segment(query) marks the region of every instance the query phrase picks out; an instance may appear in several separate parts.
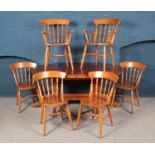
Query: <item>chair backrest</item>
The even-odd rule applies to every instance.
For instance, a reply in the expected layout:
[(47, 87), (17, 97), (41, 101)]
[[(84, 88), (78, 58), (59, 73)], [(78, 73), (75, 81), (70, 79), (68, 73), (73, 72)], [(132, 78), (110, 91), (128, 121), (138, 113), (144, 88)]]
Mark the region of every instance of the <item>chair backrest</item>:
[(10, 67), (9, 65), (11, 72), (12, 70), (13, 74), (16, 84), (16, 86), (26, 84), (31, 85), (33, 83), (32, 76), (32, 70), (36, 68), (37, 66), (37, 64), (32, 62), (17, 62), (19, 63), (10, 64)]
[(100, 19), (96, 19), (95, 18), (94, 23), (96, 26), (96, 32), (94, 37), (94, 41), (98, 43), (106, 43), (112, 45), (114, 42), (116, 34), (117, 28), (119, 25), (121, 21), (119, 20), (121, 19), (111, 18), (102, 18)]
[(66, 73), (65, 72), (53, 71), (43, 71), (45, 72), (41, 72), (34, 74), (33, 79), (36, 82), (38, 90), (37, 89), (38, 93), (39, 99), (42, 100), (47, 97), (54, 96), (59, 96), (63, 98), (64, 91), (63, 84), (63, 80), (66, 76)]
[(94, 72), (89, 72), (88, 74), (91, 79), (90, 89), (89, 96), (92, 97), (94, 96), (99, 97), (105, 97), (109, 103), (111, 101), (112, 95), (114, 91), (115, 84), (118, 80), (118, 76), (115, 74), (111, 72), (101, 71), (92, 71)]
[(121, 77), (121, 81), (120, 82), (124, 84), (136, 84), (136, 85), (138, 88), (142, 75), (143, 72), (146, 67), (146, 65), (142, 63), (136, 62), (121, 62), (120, 64), (122, 71)]
[(46, 36), (47, 42), (51, 44), (67, 43), (65, 42), (67, 42), (69, 38), (68, 37), (68, 25), (70, 24), (70, 20), (68, 19), (43, 19), (42, 18), (41, 23), (43, 27), (43, 32)]

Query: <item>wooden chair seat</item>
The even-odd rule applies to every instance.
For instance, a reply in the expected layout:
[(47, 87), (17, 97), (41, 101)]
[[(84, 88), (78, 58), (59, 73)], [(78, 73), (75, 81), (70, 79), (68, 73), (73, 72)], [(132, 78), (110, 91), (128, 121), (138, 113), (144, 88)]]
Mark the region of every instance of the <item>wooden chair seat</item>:
[(120, 83), (116, 84), (116, 87), (121, 89), (130, 90), (135, 89), (136, 88), (136, 84), (134, 83), (129, 83), (125, 84), (123, 83)]
[(62, 100), (60, 96), (47, 96), (49, 97), (45, 97), (42, 102), (42, 104), (44, 104), (46, 106), (50, 106), (55, 107), (61, 105), (65, 105), (66, 104), (68, 100), (64, 98)]
[(106, 106), (108, 104), (107, 100), (107, 96), (102, 97), (96, 96), (90, 97), (88, 96), (87, 98), (83, 98), (79, 101), (81, 101), (81, 104), (92, 107), (96, 108), (99, 107)]

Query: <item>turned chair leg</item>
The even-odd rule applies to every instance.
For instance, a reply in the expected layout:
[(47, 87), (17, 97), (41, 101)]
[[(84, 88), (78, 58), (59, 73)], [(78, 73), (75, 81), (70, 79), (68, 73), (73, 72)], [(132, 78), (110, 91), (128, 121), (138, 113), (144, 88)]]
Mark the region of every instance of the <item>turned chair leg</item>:
[(42, 125), (43, 121), (44, 109), (42, 105), (41, 109), (41, 113), (40, 122)]
[(74, 71), (74, 68), (73, 63), (71, 50), (70, 45), (68, 45), (68, 53), (70, 61), (72, 71), (73, 69)]
[(76, 123), (76, 130), (78, 128), (79, 122), (80, 120), (83, 107), (82, 103), (81, 105), (80, 103), (79, 108), (78, 117)]
[(18, 92), (17, 90), (16, 99), (16, 105), (18, 105)]
[(21, 113), (21, 92), (22, 91), (18, 90), (18, 100), (17, 98), (18, 102), (18, 112)]
[(102, 108), (98, 108), (99, 114), (99, 128), (100, 138), (102, 138), (102, 131), (103, 133), (102, 129), (103, 123), (103, 119)]
[(122, 105), (124, 101), (124, 96), (125, 98), (124, 94), (124, 90), (122, 90), (122, 98), (121, 96), (122, 100)]
[(84, 46), (84, 48), (82, 58), (80, 68), (82, 69), (86, 55), (87, 47), (86, 43)]
[(115, 62), (114, 57), (113, 47), (112, 46), (108, 47), (110, 48), (110, 53), (112, 61), (112, 65), (114, 69), (115, 66)]
[(135, 91), (131, 90), (131, 109), (132, 115), (134, 112), (134, 92)]
[(17, 90), (16, 99), (16, 103), (18, 107), (19, 99), (19, 95), (20, 91), (19, 93), (20, 90)]
[(103, 49), (103, 69), (105, 72), (106, 68), (106, 46), (104, 46)]
[(66, 51), (66, 46), (64, 46), (64, 52), (66, 63), (67, 68), (68, 66), (68, 55)]
[[(92, 108), (92, 114), (95, 114), (95, 108)], [(93, 121), (94, 120), (94, 116), (92, 116)]]
[(136, 88), (136, 99), (137, 97), (138, 106), (140, 106), (140, 101), (138, 88)]
[(46, 46), (48, 47), (45, 47), (45, 59), (44, 70), (47, 70), (49, 62), (49, 55), (50, 47)]
[(46, 136), (46, 108), (47, 107), (43, 106), (43, 135)]
[(72, 119), (70, 109), (68, 103), (66, 106), (66, 110), (68, 117), (71, 130), (72, 129), (73, 129)]
[(112, 97), (110, 106), (113, 107), (114, 105), (114, 103), (116, 95), (116, 88), (114, 88), (114, 91)]
[(111, 110), (109, 105), (107, 105), (107, 108), (109, 117), (111, 124), (112, 127), (113, 125), (113, 123)]
[(96, 46), (96, 67), (98, 63), (98, 46)]
[(59, 110), (61, 115), (61, 119), (63, 120), (63, 107), (61, 106), (59, 106)]

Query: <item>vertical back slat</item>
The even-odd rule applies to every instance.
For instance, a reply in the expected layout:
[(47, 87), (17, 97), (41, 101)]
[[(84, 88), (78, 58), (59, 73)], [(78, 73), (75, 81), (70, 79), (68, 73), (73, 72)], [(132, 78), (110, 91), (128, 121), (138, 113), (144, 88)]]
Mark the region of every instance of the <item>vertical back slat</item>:
[(51, 94), (54, 95), (53, 84), (53, 78), (51, 78)]
[(134, 83), (135, 79), (136, 72), (136, 68), (133, 69), (133, 70), (132, 83)]
[(48, 79), (46, 77), (46, 85), (47, 91), (47, 95), (50, 96), (50, 92)]
[(52, 42), (51, 33), (50, 29), (50, 25), (48, 25), (47, 27), (48, 33), (48, 35), (50, 43)]
[(24, 69), (20, 68), (20, 76), (21, 82), (23, 85), (23, 70)]
[(64, 25), (62, 23), (62, 43), (64, 43)]
[(89, 38), (87, 33), (85, 33), (86, 38), (87, 42), (89, 42)]
[(110, 31), (111, 33), (110, 29), (110, 25), (107, 25), (107, 29), (106, 36), (106, 40), (110, 38)]
[(28, 79), (29, 85), (31, 82), (31, 70), (32, 69), (28, 68)]
[(69, 38), (68, 33), (68, 25), (66, 25), (66, 31), (65, 42), (69, 39), (68, 36)]
[(102, 93), (103, 83), (104, 79), (102, 77), (101, 82), (100, 89), (100, 93), (99, 93), (101, 97)]
[(106, 94), (107, 86), (108, 81), (109, 80), (105, 79), (104, 89), (103, 93)]
[(37, 91), (40, 93), (38, 93), (40, 101), (41, 100), (43, 100), (43, 94), (41, 88), (41, 86), (38, 80), (37, 82), (37, 89), (38, 87)]
[(27, 68), (24, 68), (24, 83), (27, 83)]
[(116, 32), (118, 27), (117, 25), (114, 25), (114, 27), (113, 31)]
[(57, 96), (59, 91), (58, 82), (58, 78), (56, 78), (56, 94)]
[(129, 77), (129, 83), (133, 82), (132, 81), (132, 68), (130, 68)]
[(89, 34), (89, 41), (92, 42), (92, 34)]
[(63, 78), (61, 78), (61, 97), (63, 97), (64, 91)]
[(59, 44), (60, 40), (60, 29), (58, 24), (57, 26), (57, 41)]
[(136, 80), (137, 82), (139, 75), (140, 71), (141, 70), (137, 69)]
[(98, 96), (98, 78), (96, 78), (96, 83), (95, 92), (95, 96)]
[(97, 24), (96, 26), (94, 38), (94, 42), (98, 42), (97, 39), (98, 32), (97, 29)]
[(107, 41), (106, 40), (106, 25), (104, 25), (104, 29), (103, 38), (103, 42)]
[(15, 71), (13, 69), (12, 73), (13, 71), (13, 74), (15, 81), (17, 87), (18, 83), (18, 82)]
[(67, 26), (65, 24), (64, 31), (64, 42), (66, 42), (67, 32)]
[(112, 27), (112, 31), (115, 31), (116, 29), (116, 25), (113, 25)]
[(112, 30), (112, 26), (113, 25), (109, 24), (108, 29), (108, 35)]
[(45, 87), (44, 86), (44, 82), (42, 78), (41, 80), (41, 87), (43, 91), (43, 96), (47, 95), (46, 94)]
[(112, 87), (112, 81), (109, 80), (108, 91), (107, 89), (108, 94), (109, 94)]
[(17, 68), (15, 72), (16, 72), (16, 75), (18, 83), (18, 84), (22, 83), (20, 81), (19, 72)]
[(137, 78), (136, 85), (138, 86), (140, 82), (143, 71), (142, 70), (138, 70), (141, 71), (139, 73), (139, 77)]
[(124, 70), (122, 70), (121, 81), (122, 84), (124, 81)]
[(55, 35), (55, 29), (53, 24), (52, 27), (52, 33), (54, 44), (56, 42)]
[(111, 88), (109, 92), (109, 98), (107, 99), (111, 100), (114, 90), (115, 84), (116, 83), (112, 82)]
[(99, 27), (99, 40), (97, 41), (101, 42), (102, 29), (102, 23)]
[(91, 78), (90, 90), (89, 95), (91, 97), (92, 97), (93, 91), (93, 78)]
[(128, 68), (125, 68), (126, 72), (126, 83), (128, 83)]

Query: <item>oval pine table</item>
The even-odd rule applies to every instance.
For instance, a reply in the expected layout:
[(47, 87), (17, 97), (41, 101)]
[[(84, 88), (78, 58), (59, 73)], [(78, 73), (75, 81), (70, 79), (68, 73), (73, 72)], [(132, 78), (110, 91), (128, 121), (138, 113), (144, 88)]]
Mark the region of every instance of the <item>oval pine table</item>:
[[(96, 65), (92, 63), (88, 63), (84, 64), (83, 69), (80, 69), (80, 64), (74, 64), (74, 71), (72, 71), (70, 66), (67, 67), (66, 64), (61, 64), (61, 63), (59, 64), (49, 64), (47, 71), (53, 71), (57, 70), (58, 71), (62, 71), (67, 73), (65, 80), (89, 80), (88, 72), (93, 71), (103, 71), (103, 64), (100, 64)], [(68, 100), (74, 101), (75, 100), (79, 100), (83, 98), (88, 96), (88, 94), (84, 93), (68, 93), (64, 95), (66, 96)], [(106, 71), (109, 71), (114, 73), (118, 75), (122, 74), (121, 73), (121, 70), (119, 66), (116, 65), (113, 69), (113, 66), (111, 64), (107, 64), (106, 67)], [(39, 64), (35, 70), (33, 70), (32, 74), (33, 74), (44, 71), (44, 66)], [(114, 102), (113, 105), (115, 107), (119, 107), (122, 105), (118, 102)], [(38, 107), (40, 106), (39, 102), (37, 102), (33, 104), (33, 107)]]

